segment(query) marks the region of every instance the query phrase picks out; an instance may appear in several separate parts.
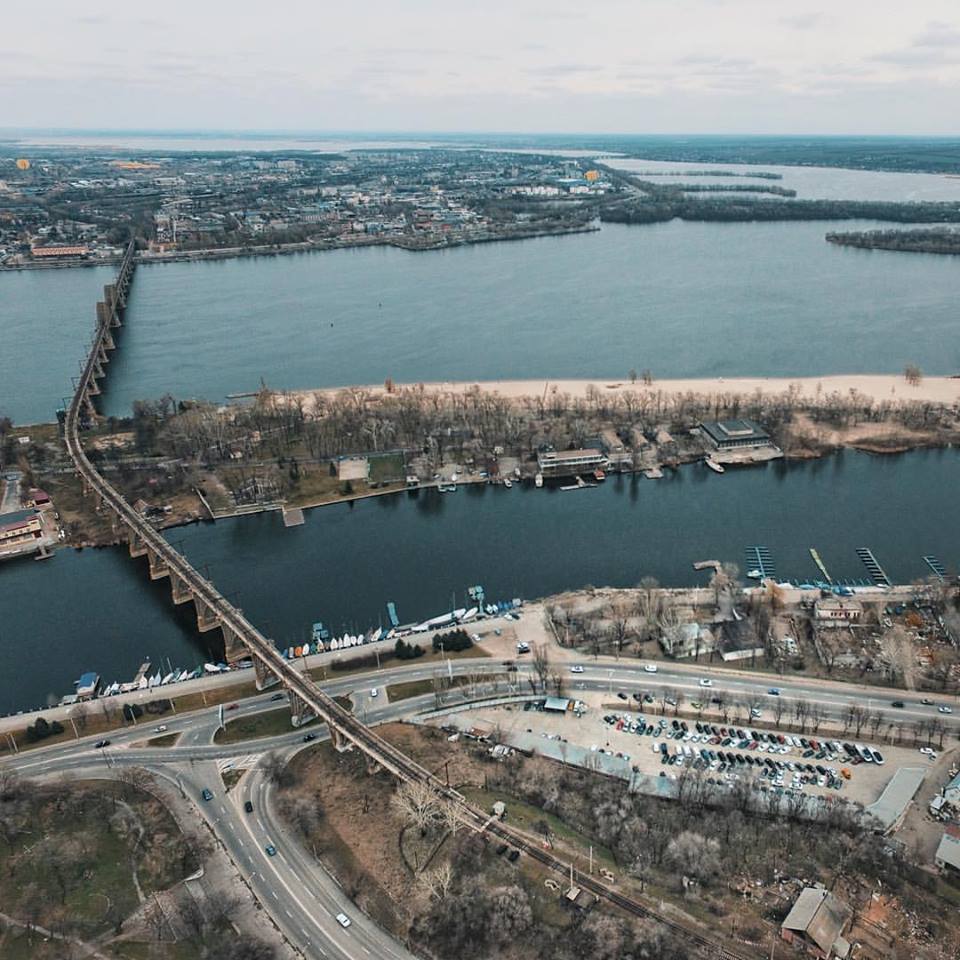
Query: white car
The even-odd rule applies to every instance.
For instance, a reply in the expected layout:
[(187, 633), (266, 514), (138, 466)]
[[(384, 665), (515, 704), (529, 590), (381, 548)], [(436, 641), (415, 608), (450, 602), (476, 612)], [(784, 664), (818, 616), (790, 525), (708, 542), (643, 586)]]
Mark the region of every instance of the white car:
[(575, 665), (570, 668), (572, 673), (579, 674), (584, 672), (584, 667), (581, 665)]
[(710, 679), (704, 678), (699, 680), (699, 685), (702, 687), (712, 687), (714, 682)]
[(166, 724), (161, 724), (154, 728), (154, 732), (159, 733), (163, 733), (168, 729)]
[(938, 706), (938, 712), (942, 714), (952, 714), (953, 712), (952, 708), (948, 706)]
[(345, 913), (340, 913), (336, 915), (337, 922), (344, 928), (348, 928), (351, 924), (351, 920)]
[(374, 687), (376, 688), (372, 688), (370, 692), (370, 696), (373, 698), (377, 697), (379, 694), (378, 688)]
[(656, 673), (658, 670), (658, 666), (651, 664), (646, 664), (643, 668), (645, 672), (650, 673)]
[(923, 747), (919, 748), (919, 753), (929, 756), (934, 754), (933, 748), (928, 747)]

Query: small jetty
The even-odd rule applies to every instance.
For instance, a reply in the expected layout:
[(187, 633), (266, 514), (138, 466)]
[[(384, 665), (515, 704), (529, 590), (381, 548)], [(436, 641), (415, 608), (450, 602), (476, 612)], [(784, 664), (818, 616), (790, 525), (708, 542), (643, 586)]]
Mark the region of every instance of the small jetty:
[(718, 574), (722, 568), (720, 561), (714, 560), (704, 560), (693, 563), (694, 570), (699, 571), (711, 569)]
[(386, 605), (388, 615), (391, 625), (394, 629), (399, 627), (400, 623), (394, 601), (389, 601)]
[(770, 550), (764, 546), (751, 546), (746, 548), (747, 576), (752, 579), (776, 579), (775, 565)]
[(587, 482), (581, 477), (579, 475), (576, 479), (576, 483), (560, 486), (560, 491), (569, 491), (596, 487), (598, 483), (592, 482)]
[(946, 580), (946, 569), (938, 558), (932, 555), (925, 555), (923, 558), (924, 561), (938, 579), (942, 581)]
[(290, 508), (284, 507), (282, 511), (283, 521), (285, 527), (290, 527), (303, 525), (305, 521), (303, 510), (300, 508)]
[(644, 477), (648, 479), (654, 480), (662, 478), (663, 474), (662, 470), (657, 467), (643, 470)]
[(821, 557), (816, 549), (810, 546), (809, 551), (814, 562), (822, 574), (827, 583), (833, 583), (833, 579), (830, 575)]
[(875, 557), (871, 549), (867, 547), (859, 547), (856, 552), (866, 568), (874, 584), (878, 586), (891, 586), (891, 581)]

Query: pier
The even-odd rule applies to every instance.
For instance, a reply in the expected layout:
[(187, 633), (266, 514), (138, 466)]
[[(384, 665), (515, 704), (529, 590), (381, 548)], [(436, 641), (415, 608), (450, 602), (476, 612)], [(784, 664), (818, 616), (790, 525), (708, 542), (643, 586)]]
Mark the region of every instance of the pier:
[(856, 550), (857, 554), (860, 558), (867, 570), (874, 584), (878, 586), (891, 586), (891, 581), (875, 557), (869, 547), (861, 547)]
[(811, 547), (808, 549), (814, 562), (822, 574), (827, 583), (833, 583), (833, 579), (830, 575), (823, 561), (818, 552), (815, 548)]
[(770, 550), (763, 546), (751, 546), (746, 549), (747, 577), (759, 579), (776, 579), (776, 570)]
[(932, 555), (923, 555), (923, 560), (932, 571), (935, 576), (941, 581), (945, 581), (946, 577), (946, 569), (938, 558)]

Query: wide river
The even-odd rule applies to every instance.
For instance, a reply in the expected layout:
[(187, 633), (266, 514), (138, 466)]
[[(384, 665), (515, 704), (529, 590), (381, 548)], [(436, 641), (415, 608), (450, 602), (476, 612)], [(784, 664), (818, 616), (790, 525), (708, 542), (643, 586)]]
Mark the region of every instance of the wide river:
[[(155, 265), (138, 268), (119, 348), (111, 364), (103, 409), (115, 415), (129, 414), (133, 400), (164, 395), (220, 400), (229, 394), (255, 390), (262, 379), (277, 389), (399, 381), (594, 377), (623, 379), (631, 368), (651, 370), (655, 377), (823, 375), (841, 373), (896, 372), (912, 361), (928, 373), (951, 374), (960, 369), (960, 340), (955, 336), (960, 298), (960, 271), (956, 258), (858, 250), (826, 244), (823, 234), (832, 227), (857, 228), (865, 224), (798, 223), (724, 224), (675, 222), (648, 226), (607, 225), (596, 233), (414, 253), (382, 247), (249, 260)], [(80, 270), (0, 275), (0, 328), (4, 336), (0, 410), (19, 422), (48, 421), (69, 387), (93, 326), (93, 303), (109, 272)]]
[[(466, 602), (466, 587), (482, 582), (491, 598), (536, 597), (589, 584), (627, 586), (650, 574), (669, 586), (707, 583), (706, 575), (693, 572), (692, 562), (703, 559), (733, 560), (744, 570), (746, 546), (769, 546), (781, 577), (805, 579), (817, 576), (808, 549), (816, 546), (834, 577), (862, 578), (867, 575), (854, 550), (869, 545), (894, 581), (909, 581), (930, 573), (921, 557), (933, 554), (955, 569), (960, 556), (960, 518), (956, 509), (957, 450), (942, 450), (879, 458), (850, 452), (820, 461), (732, 470), (721, 476), (692, 464), (658, 481), (614, 477), (598, 488), (568, 492), (502, 487), (461, 487), (455, 494), (390, 495), (310, 510), (302, 527), (285, 529), (276, 513), (169, 531), (169, 538), (282, 647), (308, 638), (311, 622), (321, 618), (335, 630), (356, 632), (386, 619), (384, 602), (394, 600), (404, 621), (424, 619)], [(129, 679), (144, 658), (188, 668), (205, 659), (204, 640), (193, 631), (193, 605), (172, 606), (166, 581), (149, 582), (144, 560), (132, 561), (122, 549), (63, 551), (42, 565), (27, 559), (0, 567), (0, 713), (45, 703), (47, 695), (67, 693), (82, 670), (95, 669), (109, 681)]]

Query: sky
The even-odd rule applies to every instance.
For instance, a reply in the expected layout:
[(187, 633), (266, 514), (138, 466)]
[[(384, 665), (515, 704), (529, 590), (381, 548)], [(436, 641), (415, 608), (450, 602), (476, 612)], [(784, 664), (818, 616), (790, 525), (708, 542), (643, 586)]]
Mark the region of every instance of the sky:
[(0, 127), (125, 129), (337, 131), (840, 134), (955, 134), (960, 132), (960, 4), (955, 0), (651, 0), (295, 0), (166, 0), (150, 3), (7, 0), (0, 11)]

